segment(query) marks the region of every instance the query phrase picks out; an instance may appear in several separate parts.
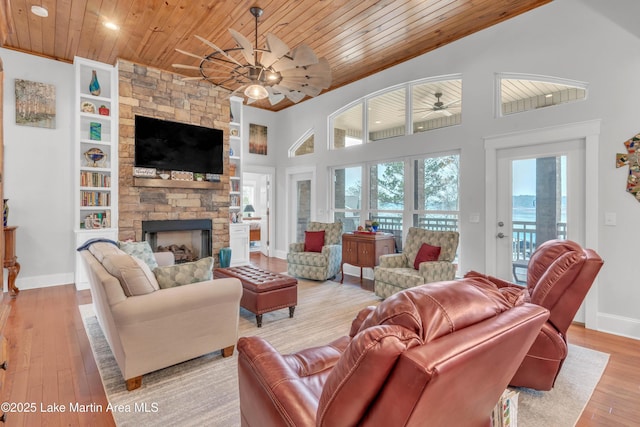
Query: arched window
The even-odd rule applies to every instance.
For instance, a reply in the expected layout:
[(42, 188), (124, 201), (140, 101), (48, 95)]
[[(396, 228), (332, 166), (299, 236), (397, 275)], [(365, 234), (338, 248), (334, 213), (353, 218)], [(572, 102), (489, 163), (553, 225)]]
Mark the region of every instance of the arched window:
[(289, 157), (296, 157), (308, 154), (314, 153), (314, 129), (310, 129), (302, 135), (290, 148), (289, 151)]
[(412, 134), (461, 123), (462, 101), (462, 84), (461, 75), (457, 74), (417, 80), (382, 90), (355, 101), (332, 114), (329, 118), (331, 149), (340, 149), (356, 145)]
[(498, 103), (496, 107), (497, 117), (548, 107), (561, 104), (579, 101), (586, 99), (587, 91), (587, 83), (571, 80), (545, 76), (525, 74), (503, 73), (497, 73), (496, 78), (497, 99)]

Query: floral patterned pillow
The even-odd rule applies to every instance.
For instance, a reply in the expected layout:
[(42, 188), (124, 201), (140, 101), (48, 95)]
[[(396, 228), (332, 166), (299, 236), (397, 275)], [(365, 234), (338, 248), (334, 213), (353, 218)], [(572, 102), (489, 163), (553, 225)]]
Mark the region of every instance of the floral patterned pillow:
[(204, 281), (212, 279), (213, 257), (206, 257), (194, 262), (189, 262), (168, 266), (158, 267), (153, 270), (160, 288), (163, 289)]
[(149, 267), (152, 270), (158, 267), (158, 265), (151, 248), (147, 241), (134, 242), (124, 241), (119, 241), (118, 246), (121, 250), (128, 254), (144, 261)]

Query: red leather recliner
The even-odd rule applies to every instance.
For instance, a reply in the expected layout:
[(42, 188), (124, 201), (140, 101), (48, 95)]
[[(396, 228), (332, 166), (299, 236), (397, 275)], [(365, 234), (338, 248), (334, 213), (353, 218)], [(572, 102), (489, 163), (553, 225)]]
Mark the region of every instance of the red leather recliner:
[(548, 315), (548, 311), (536, 305), (523, 303), (514, 307), (492, 284), (482, 279), (463, 279), (459, 281), (438, 282), (407, 289), (388, 298), (377, 307), (370, 307), (361, 311), (353, 322), (349, 336), (342, 337), (325, 346), (306, 349), (293, 354), (282, 355), (261, 337), (243, 337), (237, 342), (241, 422), (243, 426), (404, 426), (447, 425), (488, 426), (490, 414)]
[(551, 312), (549, 317), (509, 385), (525, 387), (541, 390), (551, 390), (568, 352), (566, 340), (566, 332), (603, 264), (601, 257), (592, 249), (584, 249), (577, 243), (567, 240), (551, 240), (541, 244), (533, 253), (528, 265), (526, 288), (519, 285), (473, 271), (466, 274), (465, 277), (485, 278), (498, 286), (503, 293), (513, 295), (546, 308)]

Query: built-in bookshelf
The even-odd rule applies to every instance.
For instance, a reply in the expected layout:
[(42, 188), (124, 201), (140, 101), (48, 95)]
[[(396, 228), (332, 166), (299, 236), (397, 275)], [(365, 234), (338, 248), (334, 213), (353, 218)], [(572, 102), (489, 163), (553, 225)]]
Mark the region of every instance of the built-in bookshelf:
[(230, 222), (234, 223), (241, 220), (242, 192), (242, 111), (243, 99), (238, 97), (230, 97), (230, 110), (231, 114), (229, 127), (230, 131), (229, 140), (229, 170), (230, 192), (230, 209), (229, 207)]
[[(75, 184), (74, 211), (74, 227), (77, 247), (92, 238), (107, 238), (117, 241), (118, 235), (117, 228), (118, 206), (117, 202), (118, 166), (118, 98), (117, 67), (77, 57), (74, 60), (75, 75), (74, 120), (74, 180)], [(76, 256), (76, 288), (81, 289), (88, 287), (88, 281), (79, 256)]]
[(229, 220), (230, 246), (232, 251), (231, 260), (231, 266), (243, 265), (249, 263), (249, 223), (242, 223), (242, 166), (243, 146), (242, 142), (243, 138), (243, 119), (242, 115), (243, 98), (233, 96), (230, 99), (230, 114), (231, 114), (229, 127), (230, 131), (229, 140)]

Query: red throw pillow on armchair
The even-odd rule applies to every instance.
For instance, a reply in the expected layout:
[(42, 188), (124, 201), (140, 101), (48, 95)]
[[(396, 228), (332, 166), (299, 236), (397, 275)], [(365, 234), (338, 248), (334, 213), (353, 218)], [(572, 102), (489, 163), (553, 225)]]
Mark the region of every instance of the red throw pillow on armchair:
[(320, 231), (305, 231), (305, 235), (304, 250), (306, 252), (321, 252), (324, 245), (325, 231), (324, 230)]
[(437, 246), (433, 246), (426, 243), (423, 243), (416, 256), (414, 263), (414, 269), (418, 270), (420, 263), (430, 261), (437, 261), (439, 257), (441, 251), (441, 247)]

